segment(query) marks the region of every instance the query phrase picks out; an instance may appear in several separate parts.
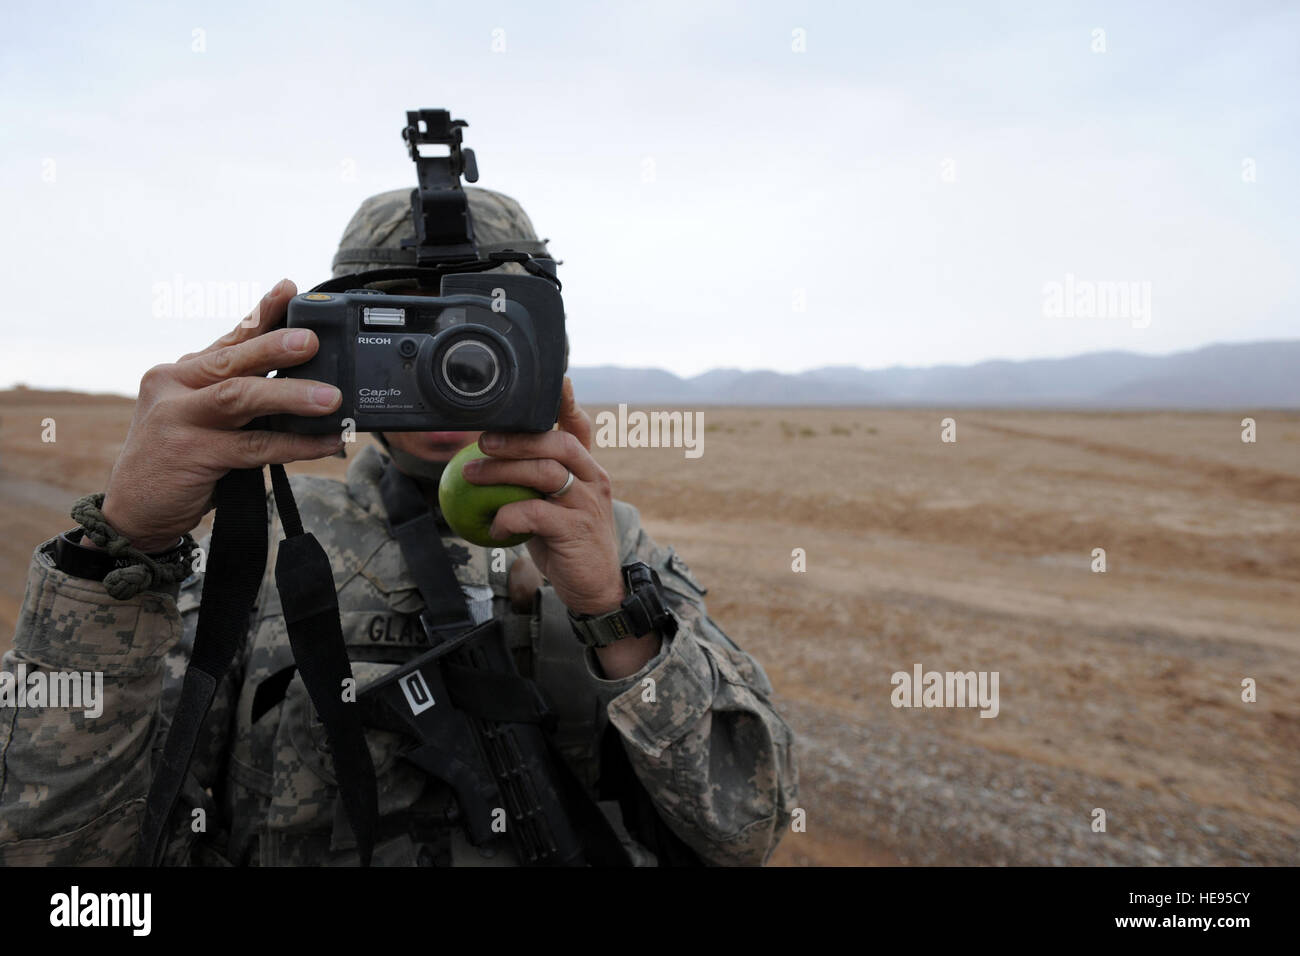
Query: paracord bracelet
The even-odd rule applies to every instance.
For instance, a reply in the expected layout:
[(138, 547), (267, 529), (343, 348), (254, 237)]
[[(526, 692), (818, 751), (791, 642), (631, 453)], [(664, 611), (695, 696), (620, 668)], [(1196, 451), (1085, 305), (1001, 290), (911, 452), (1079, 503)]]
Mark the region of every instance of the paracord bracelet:
[(190, 575), (189, 557), (197, 545), (189, 532), (182, 536), (180, 546), (172, 551), (178, 557), (163, 564), (136, 547), (109, 524), (102, 511), (105, 493), (95, 493), (78, 499), (71, 510), (71, 516), (83, 529), (87, 537), (116, 560), (128, 560), (133, 562), (110, 572), (103, 578), (103, 583), (110, 596), (118, 600), (127, 600), (148, 589), (178, 583)]

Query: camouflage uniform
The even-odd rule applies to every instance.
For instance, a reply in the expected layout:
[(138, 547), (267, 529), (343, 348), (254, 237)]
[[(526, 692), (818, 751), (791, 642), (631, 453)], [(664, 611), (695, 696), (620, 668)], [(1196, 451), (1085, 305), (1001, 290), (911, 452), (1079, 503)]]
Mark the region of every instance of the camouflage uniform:
[[(797, 780), (790, 729), (773, 707), (768, 677), (707, 615), (699, 583), (672, 549), (659, 546), (642, 530), (636, 508), (616, 500), (614, 511), (622, 564), (642, 560), (657, 570), (681, 629), (637, 675), (605, 680), (595, 656), (572, 636), (565, 609), (549, 585), (537, 589), (531, 608), (517, 612), (510, 598), (510, 573), (526, 546), (497, 551), (466, 544), (444, 528), (442, 537), (474, 620), (499, 617), (521, 672), (535, 680), (557, 713), (556, 745), (583, 784), (592, 789), (601, 771), (600, 739), (611, 727), (665, 824), (707, 863), (760, 864), (770, 857), (795, 805)], [(111, 599), (100, 582), (75, 578), (54, 567), (48, 541), (35, 552), (13, 648), (4, 658), (4, 670), (101, 671), (104, 675), (104, 713), (96, 720), (75, 709), (0, 708), (0, 864), (128, 863), (133, 858), (150, 780), (192, 649), (203, 575), (195, 574), (178, 589), (148, 591), (126, 602)], [(253, 697), (261, 682), (293, 662), (274, 578), (274, 544), (244, 645), (207, 716), (173, 826), (166, 862), (178, 864), (355, 864), (359, 857), (338, 797), (327, 741), (298, 675), (282, 702), (253, 722)], [(331, 560), (345, 639), (360, 688), (428, 648), (418, 617), (424, 603), (388, 527), (378, 487), (386, 458), (368, 445), (353, 460), (345, 482), (298, 475), (292, 481), (305, 526), (319, 538)], [(379, 780), (380, 822), (374, 860), (377, 865), (481, 865), (513, 862), (509, 850), (485, 860), (456, 826), (457, 806), (448, 788), (400, 758), (404, 737), (369, 728), (367, 737)], [(345, 250), (359, 219), (369, 217), (368, 239), (403, 190), (367, 201), (344, 235)], [(513, 201), (488, 193), (517, 236), (529, 223)], [(472, 198), (479, 237), (492, 236), (491, 219)], [(638, 862), (653, 862), (653, 855), (622, 834)], [(272, 499), (272, 542), (282, 536)]]

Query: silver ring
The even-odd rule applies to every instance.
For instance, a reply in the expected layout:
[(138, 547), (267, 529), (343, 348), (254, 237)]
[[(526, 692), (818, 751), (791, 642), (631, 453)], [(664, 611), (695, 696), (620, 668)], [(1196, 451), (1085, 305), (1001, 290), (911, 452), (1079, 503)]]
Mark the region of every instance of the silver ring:
[(574, 474), (566, 469), (567, 473), (567, 479), (561, 488), (552, 493), (549, 493), (545, 496), (552, 499), (558, 498), (568, 493), (572, 486), (575, 480)]

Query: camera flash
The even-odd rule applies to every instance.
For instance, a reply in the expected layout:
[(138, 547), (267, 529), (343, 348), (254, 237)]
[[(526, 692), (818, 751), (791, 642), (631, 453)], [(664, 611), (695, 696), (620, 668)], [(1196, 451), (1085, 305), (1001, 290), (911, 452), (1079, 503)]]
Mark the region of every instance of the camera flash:
[(363, 324), (367, 327), (405, 327), (405, 310), (400, 308), (363, 308)]

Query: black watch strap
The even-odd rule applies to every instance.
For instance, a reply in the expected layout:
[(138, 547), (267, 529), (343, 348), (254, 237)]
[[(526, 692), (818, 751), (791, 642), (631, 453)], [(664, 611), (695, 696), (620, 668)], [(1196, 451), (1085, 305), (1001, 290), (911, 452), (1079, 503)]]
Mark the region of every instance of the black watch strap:
[(676, 632), (676, 622), (663, 600), (657, 574), (643, 562), (637, 562), (622, 568), (627, 595), (618, 609), (603, 615), (577, 615), (570, 611), (569, 618), (576, 636), (584, 644), (590, 647), (604, 647), (627, 637), (641, 637), (658, 629), (662, 636), (672, 637)]
[[(105, 550), (87, 547), (81, 543), (84, 535), (84, 529), (76, 528), (60, 535), (53, 540), (52, 557), (56, 568), (74, 577), (102, 582), (110, 572), (137, 563), (131, 558), (114, 558)], [(160, 564), (168, 564), (189, 558), (184, 552), (184, 538), (179, 538), (175, 547), (163, 553), (149, 555)]]

